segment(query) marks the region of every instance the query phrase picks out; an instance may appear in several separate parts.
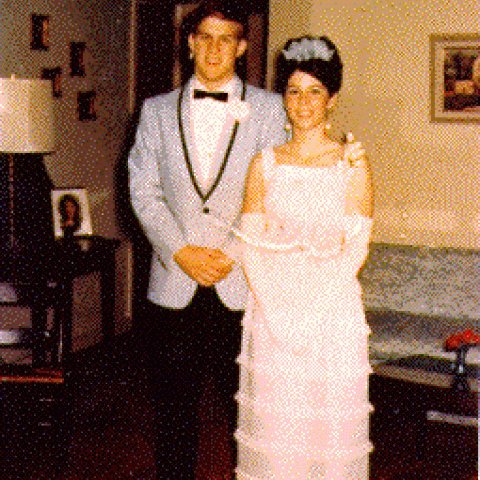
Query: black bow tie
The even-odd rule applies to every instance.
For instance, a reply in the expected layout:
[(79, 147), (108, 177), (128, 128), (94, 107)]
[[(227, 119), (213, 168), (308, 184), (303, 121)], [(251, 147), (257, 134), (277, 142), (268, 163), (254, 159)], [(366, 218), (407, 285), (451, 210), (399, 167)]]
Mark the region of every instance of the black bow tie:
[(228, 99), (228, 93), (224, 92), (212, 92), (201, 90), (195, 89), (194, 92), (194, 99), (198, 99), (211, 98), (219, 101), (226, 102)]

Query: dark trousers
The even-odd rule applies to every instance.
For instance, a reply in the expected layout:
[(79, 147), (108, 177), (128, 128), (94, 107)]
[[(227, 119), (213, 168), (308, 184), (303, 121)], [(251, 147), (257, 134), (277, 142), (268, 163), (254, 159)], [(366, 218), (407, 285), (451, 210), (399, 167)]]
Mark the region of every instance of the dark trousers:
[(228, 419), (231, 441), (234, 449), (233, 435), (236, 425), (237, 407), (233, 397), (238, 389), (239, 377), (239, 370), (235, 360), (240, 351), (241, 333), (241, 317), (244, 312), (228, 310), (222, 303), (213, 288), (200, 287), (189, 306), (182, 310), (169, 309), (150, 304), (148, 321), (153, 328), (150, 328), (148, 354), (152, 372), (153, 391), (156, 415), (155, 423), (156, 443), (157, 479), (193, 479), (197, 461), (200, 410), (203, 408), (201, 403), (209, 384), (217, 391)]

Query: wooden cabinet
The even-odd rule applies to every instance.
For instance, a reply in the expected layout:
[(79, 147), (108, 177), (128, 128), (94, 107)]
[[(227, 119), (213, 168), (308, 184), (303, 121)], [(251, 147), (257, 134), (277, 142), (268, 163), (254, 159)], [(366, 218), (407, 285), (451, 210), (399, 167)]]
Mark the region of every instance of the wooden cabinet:
[(471, 477), (476, 470), (478, 459), (478, 396), (471, 392), (465, 394), (448, 389), (437, 389), (426, 413), (427, 421), (425, 434), (426, 440), (426, 457), (429, 463), (436, 469), (442, 469), (453, 474), (459, 475), (462, 471)]
[(65, 398), (66, 392), (63, 379), (58, 378), (58, 383), (44, 372), (34, 376), (31, 372), (20, 372), (27, 369), (23, 366), (18, 366), (18, 375), (28, 376), (32, 381), (16, 382), (0, 382), (0, 470), (6, 478), (20, 478), (13, 476), (31, 464), (40, 462), (55, 462), (60, 464), (61, 456), (65, 451), (63, 442), (66, 437), (64, 429), (66, 428), (65, 417)]
[[(72, 380), (72, 311), (74, 299), (73, 282), (76, 277), (98, 271), (101, 275), (102, 331), (105, 346), (114, 338), (113, 316), (115, 288), (114, 278), (115, 266), (115, 251), (119, 241), (94, 237), (74, 239), (70, 242), (57, 242), (52, 248), (49, 257), (42, 260), (42, 280), (56, 286), (51, 303), (54, 307), (54, 321), (57, 328), (46, 330), (47, 311), (44, 307), (45, 299), (39, 294), (25, 305), (31, 309), (32, 338), (42, 336), (54, 339), (55, 348), (51, 352), (42, 350), (48, 342), (32, 341), (25, 345), (33, 350), (31, 365), (0, 364), (0, 478), (29, 478), (22, 469), (34, 461), (53, 462), (59, 465), (64, 456), (66, 443), (68, 439), (68, 426), (72, 416), (70, 408), (70, 391)], [(19, 281), (13, 282), (11, 278), (19, 272), (0, 268), (0, 280), (13, 286), (17, 303), (19, 297)], [(24, 279), (22, 284), (34, 288), (39, 281), (29, 277)], [(13, 342), (2, 341), (8, 349)], [(6, 338), (13, 337), (6, 329)], [(17, 469), (23, 476), (14, 476)], [(9, 306), (13, 302), (4, 302)]]
[[(450, 388), (451, 377), (448, 373), (448, 361), (419, 357), (409, 362), (402, 361), (376, 367), (370, 379), (370, 401), (375, 409), (371, 418), (371, 439), (375, 448), (371, 456), (372, 470), (371, 479), (397, 480), (415, 478), (442, 480), (470, 480), (477, 478), (478, 444), (478, 383), (473, 370), (470, 382), (471, 392), (459, 392)], [(427, 369), (422, 369), (422, 364), (428, 363)]]

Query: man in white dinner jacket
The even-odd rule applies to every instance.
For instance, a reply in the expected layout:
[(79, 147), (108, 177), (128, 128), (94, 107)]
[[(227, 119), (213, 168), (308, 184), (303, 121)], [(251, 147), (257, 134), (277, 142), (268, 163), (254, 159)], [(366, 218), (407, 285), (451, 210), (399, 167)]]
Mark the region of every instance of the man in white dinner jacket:
[[(156, 376), (158, 425), (156, 442), (157, 478), (166, 479), (194, 478), (198, 440), (198, 418), (202, 394), (212, 381), (228, 414), (232, 441), (236, 420), (236, 407), (233, 396), (238, 387), (238, 369), (234, 361), (240, 350), (241, 317), (248, 290), (242, 270), (233, 258), (235, 240), (227, 230), (239, 220), (249, 163), (254, 155), (267, 146), (285, 142), (285, 116), (280, 96), (245, 84), (235, 74), (235, 61), (247, 50), (245, 10), (233, 1), (204, 2), (187, 18), (189, 47), (195, 73), (181, 89), (145, 100), (134, 144), (129, 157), (130, 191), (133, 208), (153, 248), (148, 299), (153, 305), (154, 334), (160, 338), (155, 354), (159, 369)], [(220, 218), (226, 229), (211, 221), (211, 215)]]

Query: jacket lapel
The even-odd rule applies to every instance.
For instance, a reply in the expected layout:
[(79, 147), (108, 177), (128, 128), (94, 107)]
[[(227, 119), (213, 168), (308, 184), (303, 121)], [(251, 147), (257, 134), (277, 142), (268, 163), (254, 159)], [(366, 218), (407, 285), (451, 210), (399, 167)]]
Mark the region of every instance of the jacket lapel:
[(188, 150), (188, 154), (186, 157), (187, 162), (191, 162), (195, 160), (195, 156), (196, 154), (194, 146), (193, 137), (191, 118), (191, 105), (190, 98), (191, 82), (185, 87), (181, 104), (181, 114), (183, 131), (185, 140), (186, 146)]
[[(221, 180), (223, 174), (227, 165), (230, 155), (232, 149), (236, 140), (239, 136), (240, 123), (228, 116), (230, 112), (227, 112), (227, 117), (217, 149), (214, 167), (214, 172), (213, 179), (205, 200), (209, 198)], [(236, 98), (241, 99), (244, 88), (246, 92), (246, 87), (242, 81), (236, 77), (236, 85), (234, 94)]]
[[(216, 155), (215, 154), (214, 164), (212, 169), (213, 177), (216, 177), (218, 172), (221, 168), (223, 162), (225, 158), (225, 154), (230, 143), (233, 131), (235, 124), (235, 120), (230, 116), (230, 112), (227, 104), (227, 115), (225, 123), (223, 127), (221, 136), (217, 146)], [(235, 97), (240, 98), (241, 92), (241, 82), (238, 78), (237, 80), (234, 93)]]
[[(197, 193), (205, 203), (213, 192), (220, 181), (227, 164), (234, 142), (237, 137), (240, 124), (235, 121), (227, 121), (224, 126), (217, 150), (213, 167), (215, 172), (208, 192), (203, 193), (199, 183), (196, 178), (192, 161), (195, 155), (195, 151), (191, 126), (190, 101), (191, 79), (179, 95), (178, 114), (181, 119), (179, 122), (180, 135), (185, 159), (191, 180)], [(236, 86), (235, 95), (240, 99), (245, 87), (239, 79)]]
[[(232, 134), (235, 127), (235, 119), (231, 115), (230, 111), (227, 105), (227, 118), (223, 128), (221, 138), (218, 145), (215, 159), (214, 170), (215, 174), (219, 171), (225, 158), (225, 154), (227, 150), (232, 137)], [(234, 97), (240, 99), (242, 94), (242, 82), (239, 78), (235, 77), (236, 81), (235, 89), (234, 93)], [(238, 138), (238, 130), (235, 137)]]
[(202, 200), (205, 201), (205, 196), (196, 177), (193, 163), (192, 162), (196, 153), (194, 146), (193, 137), (191, 126), (191, 106), (190, 97), (192, 85), (191, 78), (185, 86), (181, 88), (177, 105), (177, 118), (184, 159), (188, 170), (191, 181), (197, 193)]

